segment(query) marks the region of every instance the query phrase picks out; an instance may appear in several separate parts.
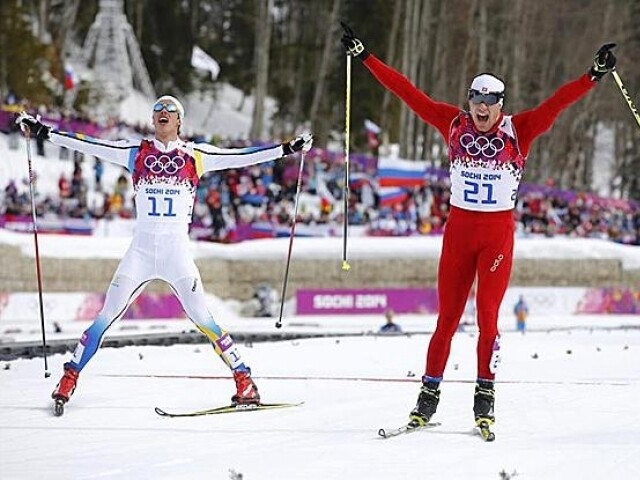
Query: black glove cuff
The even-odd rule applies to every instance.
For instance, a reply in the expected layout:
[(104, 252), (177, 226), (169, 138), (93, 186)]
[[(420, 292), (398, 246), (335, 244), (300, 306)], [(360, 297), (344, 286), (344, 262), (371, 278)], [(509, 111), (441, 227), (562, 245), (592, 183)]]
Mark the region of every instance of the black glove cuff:
[(50, 136), (51, 127), (44, 125), (42, 125), (36, 134), (37, 138), (44, 140), (48, 140)]
[(608, 72), (609, 71), (597, 71), (592, 67), (591, 67), (588, 72), (589, 75), (592, 80), (597, 81), (601, 80)]
[(284, 142), (286, 143), (282, 143), (282, 146), (284, 155), (291, 155), (293, 152), (294, 154), (293, 150), (288, 142)]
[(363, 50), (356, 58), (362, 62), (363, 62), (369, 57), (370, 53), (365, 49), (363, 49)]

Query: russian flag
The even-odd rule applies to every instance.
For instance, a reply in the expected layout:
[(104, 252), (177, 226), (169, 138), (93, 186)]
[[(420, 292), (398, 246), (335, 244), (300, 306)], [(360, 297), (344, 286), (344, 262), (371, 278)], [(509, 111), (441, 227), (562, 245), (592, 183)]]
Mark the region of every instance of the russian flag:
[(296, 227), (295, 233), (295, 237), (308, 237), (306, 238), (321, 236), (319, 231), (315, 226), (309, 225), (302, 223), (298, 223)]
[[(296, 228), (294, 234), (295, 237), (303, 237), (310, 238), (312, 237), (323, 236), (311, 226), (307, 225), (303, 223), (297, 223)], [(290, 237), (291, 233), (291, 227), (287, 225), (279, 225), (275, 227), (275, 234), (276, 238)]]
[(374, 149), (378, 147), (380, 143), (379, 136), (381, 132), (381, 128), (376, 124), (372, 121), (368, 119), (365, 119), (364, 124), (366, 133), (367, 141), (369, 147)]
[(381, 157), (378, 162), (378, 182), (380, 187), (418, 187), (424, 185), (426, 170), (426, 162), (409, 161), (405, 160), (388, 158)]
[(88, 221), (84, 219), (75, 219), (71, 218), (67, 219), (63, 222), (63, 228), (65, 233), (74, 234), (86, 235), (90, 235), (93, 233), (94, 227), (93, 221)]
[(391, 206), (396, 204), (401, 203), (407, 200), (409, 196), (409, 192), (405, 189), (400, 187), (383, 187), (378, 190), (379, 196), (379, 203), (380, 207)]
[(324, 211), (330, 212), (336, 202), (335, 198), (328, 188), (325, 181), (324, 176), (318, 175), (317, 180), (317, 185), (316, 187), (317, 193), (320, 197), (320, 208)]
[(71, 65), (66, 64), (64, 68), (64, 90), (72, 90), (76, 86), (77, 82), (77, 77)]
[[(280, 238), (289, 237), (291, 233), (291, 229), (289, 226), (285, 225), (277, 225), (274, 230), (276, 238)], [(296, 233), (297, 235), (297, 230)]]
[(253, 239), (274, 238), (276, 235), (272, 224), (268, 222), (253, 222), (251, 226), (249, 238)]
[(364, 184), (370, 184), (371, 180), (367, 174), (363, 172), (356, 172), (349, 175), (349, 185), (350, 189), (354, 189), (357, 190), (361, 189)]

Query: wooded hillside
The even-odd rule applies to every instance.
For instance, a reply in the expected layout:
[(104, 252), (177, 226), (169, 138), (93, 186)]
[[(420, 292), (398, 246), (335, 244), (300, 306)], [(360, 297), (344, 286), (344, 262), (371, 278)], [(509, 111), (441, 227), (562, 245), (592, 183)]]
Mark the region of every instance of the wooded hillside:
[[(194, 89), (213, 89), (217, 85), (189, 65), (192, 46), (199, 45), (221, 64), (220, 82), (228, 82), (248, 93), (276, 98), (279, 106), (274, 123), (274, 136), (287, 136), (298, 126), (307, 125), (316, 135), (316, 145), (323, 146), (333, 136), (338, 141), (344, 128), (345, 56), (340, 40), (340, 19), (349, 24), (370, 51), (402, 72), (433, 98), (464, 107), (467, 87), (476, 74), (488, 70), (507, 80), (506, 111), (515, 112), (535, 106), (563, 83), (587, 71), (600, 44), (617, 41), (618, 71), (637, 107), (640, 101), (640, 0), (509, 0), (125, 0), (126, 15), (136, 34), (155, 90), (182, 95)], [(551, 176), (561, 188), (588, 189), (594, 176), (594, 140), (599, 131), (610, 131), (615, 139), (615, 174), (611, 181), (612, 192), (640, 200), (640, 132), (619, 90), (610, 75), (587, 97), (560, 116), (552, 131), (535, 142), (525, 181), (541, 182)], [(98, 0), (3, 0), (0, 4), (0, 92), (4, 98), (9, 91), (38, 102), (60, 104), (61, 98), (44, 85), (43, 72), (62, 80), (62, 61), (73, 43), (80, 46), (98, 10)], [(399, 143), (405, 158), (426, 159), (439, 166), (442, 160), (433, 147), (441, 142), (438, 133), (402, 106), (400, 101), (390, 96), (357, 61), (353, 63), (352, 122), (354, 150), (366, 148), (362, 127), (365, 117), (382, 126), (384, 140)], [(256, 119), (255, 132), (261, 131)]]

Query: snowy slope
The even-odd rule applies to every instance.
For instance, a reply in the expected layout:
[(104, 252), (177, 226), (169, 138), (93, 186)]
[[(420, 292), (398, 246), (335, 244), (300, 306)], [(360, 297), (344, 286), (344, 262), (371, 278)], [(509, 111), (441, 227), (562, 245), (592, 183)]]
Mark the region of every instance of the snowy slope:
[(54, 376), (43, 380), (42, 359), (13, 361), (0, 372), (0, 431), (4, 442), (0, 454), (0, 472), (4, 480), (55, 479), (237, 479), (252, 480), (343, 479), (453, 479), (496, 480), (517, 472), (516, 479), (632, 479), (640, 475), (640, 418), (637, 407), (640, 385), (637, 367), (640, 357), (640, 331), (622, 331), (586, 330), (548, 333), (506, 334), (503, 338), (503, 360), (497, 387), (495, 442), (487, 445), (471, 434), (473, 385), (475, 374), (475, 336), (459, 333), (454, 340), (438, 413), (434, 419), (443, 423), (437, 429), (388, 440), (377, 439), (377, 428), (396, 426), (405, 420), (417, 397), (419, 376), (423, 369), (428, 336), (322, 339), (241, 346), (241, 352), (252, 367), (264, 401), (306, 401), (302, 408), (185, 419), (159, 418), (152, 409), (156, 406), (179, 411), (214, 406), (227, 402), (234, 389), (225, 367), (206, 346), (136, 347), (102, 350), (82, 375), (77, 391), (63, 418), (52, 417), (49, 397), (66, 358), (57, 354), (49, 360)]
[[(226, 83), (218, 83), (216, 87), (215, 93), (206, 93), (194, 92), (183, 98), (179, 98), (185, 107), (185, 119), (183, 133), (188, 135), (203, 134), (208, 138), (214, 135), (221, 138), (240, 139), (248, 139), (251, 126), (251, 121), (254, 105), (253, 96), (244, 96), (241, 90)], [(139, 92), (135, 91), (123, 101), (120, 107), (120, 117), (132, 125), (137, 123), (151, 127), (151, 105), (155, 99), (149, 99)], [(267, 98), (265, 102), (265, 130), (263, 139), (269, 138), (268, 134), (271, 124), (271, 118), (276, 109), (276, 102), (271, 98)]]

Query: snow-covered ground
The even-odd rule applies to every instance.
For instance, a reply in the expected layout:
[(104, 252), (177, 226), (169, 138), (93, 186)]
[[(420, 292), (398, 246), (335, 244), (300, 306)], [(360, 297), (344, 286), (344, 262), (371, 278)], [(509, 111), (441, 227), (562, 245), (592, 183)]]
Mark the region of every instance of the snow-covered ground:
[(503, 359), (497, 385), (495, 443), (485, 443), (472, 434), (472, 409), (475, 372), (475, 332), (455, 335), (436, 418), (442, 425), (432, 430), (386, 440), (377, 437), (377, 429), (402, 424), (416, 399), (429, 335), (345, 337), (240, 345), (245, 361), (251, 365), (264, 402), (306, 402), (300, 407), (283, 410), (176, 419), (158, 417), (154, 412), (154, 406), (178, 412), (226, 404), (234, 389), (227, 369), (206, 344), (102, 349), (81, 375), (78, 388), (63, 417), (53, 417), (49, 396), (59, 378), (66, 355), (48, 357), (52, 377), (44, 379), (43, 358), (5, 362), (0, 372), (0, 433), (0, 475), (4, 480), (47, 479), (311, 479), (531, 479), (631, 479), (640, 476), (640, 415), (636, 404), (640, 395), (640, 329), (617, 330), (583, 329), (565, 331), (503, 332)]

